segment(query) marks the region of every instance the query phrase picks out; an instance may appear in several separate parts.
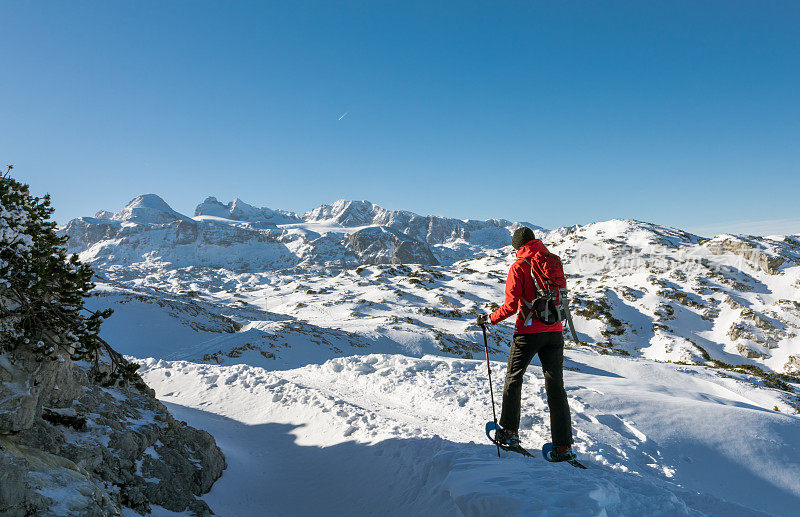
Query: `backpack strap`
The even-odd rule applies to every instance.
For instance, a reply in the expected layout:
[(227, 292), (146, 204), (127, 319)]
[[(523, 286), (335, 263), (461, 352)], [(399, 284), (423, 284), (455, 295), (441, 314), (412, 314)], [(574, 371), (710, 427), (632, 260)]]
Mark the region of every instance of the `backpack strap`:
[(522, 294), (520, 298), (527, 310), (527, 315), (520, 305), (518, 312), (522, 312), (524, 320), (524, 325), (528, 326), (532, 325), (535, 313), (534, 308), (534, 303), (544, 291), (533, 273), (533, 266), (531, 262), (526, 259), (517, 259), (517, 261), (522, 261), (528, 264), (531, 270), (530, 275), (534, 283), (535, 289), (534, 300), (528, 301)]
[(529, 261), (526, 259), (517, 259), (518, 261), (522, 261), (528, 264), (530, 268), (530, 275), (534, 282), (535, 287), (537, 291), (537, 293), (543, 293), (544, 291), (538, 280), (534, 274), (533, 271), (533, 264)]
[[(527, 316), (520, 305), (518, 312), (522, 312), (524, 319), (524, 326), (530, 326), (535, 316), (534, 303), (541, 298), (551, 298), (560, 303), (564, 300), (568, 300), (566, 297), (566, 289), (550, 289), (546, 290), (542, 287), (534, 273), (533, 264), (526, 259), (516, 259), (527, 263), (530, 267), (530, 275), (534, 283), (536, 291), (534, 299), (530, 302), (523, 296), (519, 297), (527, 309)], [(566, 310), (567, 316), (575, 341), (578, 342), (574, 329), (571, 316), (567, 305)], [(545, 304), (544, 309), (546, 318), (550, 311), (549, 305)]]

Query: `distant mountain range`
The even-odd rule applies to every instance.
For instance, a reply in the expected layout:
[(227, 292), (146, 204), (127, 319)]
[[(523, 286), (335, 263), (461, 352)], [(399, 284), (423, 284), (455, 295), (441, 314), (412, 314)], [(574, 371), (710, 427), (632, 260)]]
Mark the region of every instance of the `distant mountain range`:
[(292, 212), (255, 207), (237, 199), (225, 204), (211, 196), (199, 204), (191, 217), (176, 212), (156, 194), (145, 194), (135, 198), (119, 212), (100, 211), (93, 217), (83, 217), (71, 220), (61, 231), (69, 237), (70, 252), (85, 254), (88, 260), (104, 264), (141, 262), (144, 257), (176, 263), (240, 269), (279, 269), (302, 266), (351, 267), (366, 264), (390, 264), (413, 263), (431, 265), (445, 264), (474, 256), (484, 250), (502, 247), (509, 243), (511, 233), (522, 223), (539, 230), (535, 225), (498, 219), (481, 221), (419, 215), (406, 211), (390, 211), (367, 201), (338, 201), (331, 205), (323, 205), (300, 216)]
[[(502, 301), (502, 286), (511, 258), (510, 236), (522, 223), (532, 228), (566, 264), (577, 327), (583, 339), (607, 352), (667, 361), (724, 364), (754, 364), (776, 372), (800, 372), (800, 238), (793, 236), (766, 237), (723, 235), (708, 239), (677, 229), (631, 220), (617, 220), (546, 230), (532, 224), (493, 219), (484, 221), (464, 220), (387, 210), (367, 201), (338, 201), (301, 214), (249, 205), (238, 199), (224, 204), (211, 196), (197, 206), (193, 218), (176, 212), (156, 194), (140, 195), (117, 213), (103, 212), (71, 221), (60, 231), (69, 237), (68, 248), (93, 265), (110, 290), (120, 312), (133, 311), (133, 302), (176, 308), (179, 326), (228, 329), (245, 328), (221, 340), (234, 350), (270, 340), (258, 313), (235, 317), (246, 307), (263, 310), (264, 296), (270, 297), (270, 311), (308, 323), (312, 335), (330, 327), (360, 336), (367, 334), (366, 342), (390, 344), (388, 352), (399, 346), (461, 355), (473, 345), (463, 339), (472, 315)], [(191, 332), (180, 339), (188, 353), (180, 358), (197, 359)], [(284, 350), (262, 349), (265, 354), (281, 358)], [(117, 342), (127, 340), (127, 332), (121, 330)], [(200, 298), (181, 300), (187, 292)], [(207, 323), (194, 321), (202, 313)]]

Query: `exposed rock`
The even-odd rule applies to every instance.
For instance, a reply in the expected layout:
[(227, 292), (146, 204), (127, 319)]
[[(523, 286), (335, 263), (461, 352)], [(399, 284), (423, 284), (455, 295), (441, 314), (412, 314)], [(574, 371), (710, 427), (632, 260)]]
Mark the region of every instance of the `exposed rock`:
[(349, 244), (362, 264), (414, 264), (435, 265), (439, 264), (427, 244), (410, 238), (398, 232), (385, 227), (370, 227), (356, 232), (349, 236), (347, 240)]
[(79, 388), (74, 386), (70, 378), (72, 363), (66, 360), (37, 362), (30, 353), (12, 356), (0, 352), (0, 415), (0, 434), (14, 433), (31, 427), (41, 413), (42, 400), (56, 404), (63, 403), (64, 400), (75, 396)]
[(121, 225), (111, 222), (84, 218), (71, 221), (59, 234), (69, 236), (68, 249), (69, 253), (82, 253), (83, 259), (100, 265), (124, 262), (129, 264), (140, 263), (191, 263), (196, 266), (258, 270), (295, 266), (300, 260), (280, 241), (282, 233), (273, 230), (247, 226), (243, 227), (211, 221), (196, 221), (186, 218), (170, 220), (159, 224), (128, 223)]
[(788, 373), (795, 374), (800, 374), (800, 355), (792, 355), (784, 366), (784, 370)]
[(750, 359), (763, 359), (768, 357), (767, 354), (758, 351), (746, 345), (739, 343), (736, 347), (737, 351), (743, 356)]
[(520, 224), (524, 224), (534, 229), (542, 228), (528, 223), (512, 223), (506, 220), (494, 219), (482, 221), (466, 220), (428, 215), (423, 216), (407, 211), (388, 210), (367, 201), (358, 201), (340, 200), (330, 205), (323, 205), (304, 214), (303, 219), (307, 221), (324, 221), (339, 224), (345, 227), (372, 226), (383, 226), (429, 245), (438, 245), (454, 240), (462, 240), (493, 247), (509, 245), (511, 232)]
[[(137, 197), (118, 213), (100, 211), (93, 217), (84, 217), (72, 220), (57, 233), (69, 237), (68, 252), (81, 254), (82, 260), (101, 266), (123, 263), (148, 268), (160, 263), (222, 267), (234, 270), (259, 271), (310, 265), (337, 268), (355, 267), (362, 263), (348, 244), (347, 229), (361, 226), (375, 229), (383, 226), (398, 236), (396, 258), (411, 257), (409, 263), (451, 263), (490, 249), (509, 245), (511, 232), (521, 224), (499, 219), (481, 221), (419, 215), (408, 211), (391, 211), (366, 201), (338, 201), (332, 205), (324, 205), (307, 213), (301, 218), (292, 212), (255, 207), (237, 199), (224, 205), (212, 196), (196, 207), (194, 220), (176, 212), (157, 195), (147, 194)], [(302, 227), (304, 222), (312, 223), (323, 222), (322, 229), (327, 230), (321, 235), (313, 230), (316, 226)], [(383, 232), (374, 229), (372, 235), (383, 236)], [(375, 242), (380, 249), (388, 242)], [(357, 238), (365, 245), (363, 234)], [(540, 227), (525, 223), (536, 230)], [(427, 250), (418, 243), (428, 244)], [(337, 225), (345, 231), (336, 231)]]
[(765, 317), (749, 309), (742, 310), (742, 317), (750, 321), (758, 328), (764, 330), (775, 330), (774, 325)]
[(129, 386), (104, 388), (90, 381), (85, 365), (74, 364), (65, 357), (37, 362), (33, 354), (18, 349), (11, 353), (0, 354), (0, 371), (3, 379), (0, 390), (0, 515), (118, 515), (123, 507), (129, 507), (141, 513), (148, 512), (152, 503), (177, 512), (189, 510), (196, 515), (208, 515), (212, 512), (198, 496), (208, 491), (225, 467), (224, 457), (210, 434), (175, 420), (147, 387)]
[(120, 223), (110, 220), (110, 217), (97, 218), (85, 217), (80, 217), (69, 221), (65, 227), (59, 230), (60, 234), (68, 236), (69, 240), (67, 244), (69, 250), (74, 253), (82, 251), (95, 243), (105, 240), (115, 238), (121, 227)]
[(766, 246), (753, 240), (738, 236), (722, 235), (703, 244), (708, 250), (715, 254), (721, 255), (727, 253), (732, 253), (742, 257), (769, 274), (779, 274), (781, 265), (786, 261), (783, 257), (777, 255), (769, 251)]
[(42, 515), (70, 515), (90, 517), (116, 515), (120, 515), (120, 507), (108, 492), (84, 469), (63, 457), (32, 447), (16, 444), (9, 437), (0, 435), (0, 514), (13, 516)]
[(744, 340), (752, 342), (769, 349), (775, 349), (781, 341), (789, 338), (786, 325), (780, 325), (781, 329), (764, 316), (750, 309), (741, 309), (741, 321), (733, 323), (729, 329), (728, 336), (733, 340)]
[(737, 309), (743, 309), (746, 307), (740, 303), (733, 298), (729, 295), (725, 294), (724, 302), (732, 308)]
[(352, 248), (342, 244), (347, 242), (341, 234), (335, 234), (329, 233), (314, 239), (307, 243), (300, 251), (300, 256), (303, 264), (336, 268), (347, 267), (355, 267), (361, 264), (359, 258)]
[(720, 309), (717, 307), (707, 307), (703, 312), (702, 317), (707, 320), (712, 321), (718, 317), (720, 313)]
[[(25, 501), (26, 495), (25, 479), (28, 466), (25, 461), (7, 453), (2, 445), (4, 440), (0, 434), (0, 508), (18, 508), (17, 515), (25, 515), (24, 508), (31, 505)], [(15, 514), (9, 512), (10, 516)]]

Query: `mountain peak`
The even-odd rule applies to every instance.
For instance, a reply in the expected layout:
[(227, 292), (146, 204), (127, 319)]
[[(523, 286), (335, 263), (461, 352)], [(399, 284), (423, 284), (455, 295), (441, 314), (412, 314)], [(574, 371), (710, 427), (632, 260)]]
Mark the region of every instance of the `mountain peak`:
[(300, 219), (294, 214), (280, 210), (275, 210), (265, 207), (259, 208), (243, 201), (237, 197), (232, 201), (226, 204), (218, 201), (216, 197), (210, 196), (195, 208), (194, 217), (210, 216), (233, 220), (250, 222), (263, 221), (275, 224), (283, 224), (296, 222)]
[(137, 196), (128, 203), (125, 208), (135, 208), (139, 207), (159, 209), (166, 211), (172, 211), (172, 209), (159, 195), (150, 193)]
[(400, 213), (407, 213), (389, 211), (378, 205), (366, 200), (353, 200), (339, 199), (330, 205), (324, 204), (304, 214), (303, 219), (307, 221), (315, 221), (330, 220), (343, 226), (348, 227), (366, 226), (373, 224), (384, 224), (387, 214)]
[(129, 202), (121, 211), (114, 214), (110, 219), (117, 221), (128, 221), (148, 224), (169, 222), (173, 220), (188, 219), (187, 217), (175, 211), (159, 196), (155, 194), (144, 194), (136, 197)]
[(677, 247), (689, 244), (695, 244), (700, 241), (701, 237), (678, 229), (647, 222), (631, 219), (611, 219), (611, 220), (596, 222), (574, 228), (586, 237), (591, 237), (601, 240), (614, 239), (641, 246), (656, 244)]

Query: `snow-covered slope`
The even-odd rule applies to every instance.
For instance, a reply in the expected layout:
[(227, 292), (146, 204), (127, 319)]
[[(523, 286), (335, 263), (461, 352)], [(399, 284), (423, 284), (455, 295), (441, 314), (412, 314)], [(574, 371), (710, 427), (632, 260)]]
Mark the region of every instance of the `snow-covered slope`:
[[(254, 515), (253, 508), (262, 508), (270, 515), (726, 515), (792, 515), (797, 507), (800, 479), (798, 418), (762, 409), (776, 400), (772, 393), (747, 389), (736, 380), (721, 378), (699, 367), (680, 368), (639, 360), (621, 361), (584, 351), (571, 350), (566, 377), (579, 454), (589, 468), (585, 471), (508, 453), (500, 460), (483, 435), (482, 425), (490, 416), (486, 362), (430, 356), (415, 358), (396, 355), (351, 356), (296, 369), (271, 372), (246, 365), (220, 366), (150, 360), (143, 361), (143, 376), (177, 416), (212, 432), (228, 458), (229, 470), (205, 499), (223, 515)], [(549, 440), (543, 378), (534, 367), (527, 377), (521, 434), (523, 443), (535, 446)], [(504, 365), (494, 362), (494, 374), (502, 379)]]
[[(724, 235), (708, 239), (679, 230), (632, 220), (615, 220), (535, 232), (565, 261), (580, 344), (567, 350), (569, 394), (581, 457), (594, 465), (587, 473), (517, 458), (494, 460), (480, 429), (490, 415), (481, 334), (473, 323), (475, 314), (501, 303), (507, 270), (514, 258), (509, 237), (518, 224), (500, 220), (464, 221), (385, 210), (373, 203), (340, 201), (301, 216), (234, 202), (223, 204), (211, 198), (199, 206), (193, 219), (177, 214), (165, 202), (143, 195), (118, 213), (73, 220), (63, 229), (73, 249), (96, 268), (99, 286), (90, 306), (115, 308), (102, 334), (124, 353), (144, 360), (145, 377), (175, 412), (194, 425), (213, 430), (232, 466), (209, 497), (228, 515), (256, 515), (262, 491), (232, 500), (236, 485), (274, 484), (284, 499), (271, 497), (275, 515), (315, 514), (325, 502), (335, 516), (337, 492), (367, 513), (482, 515), (544, 514), (548, 504), (553, 514), (662, 515), (791, 515), (800, 498), (797, 482), (800, 465), (800, 239), (796, 236), (761, 237)], [(539, 371), (533, 367), (526, 395), (523, 441), (535, 448), (548, 438)], [(492, 359), (503, 362), (512, 330), (508, 321), (489, 334)], [(311, 483), (319, 497), (302, 502), (304, 513), (290, 510), (291, 483)], [(310, 479), (292, 466), (295, 455), (319, 466), (326, 475)], [(371, 493), (377, 478), (393, 479), (385, 500)], [(277, 442), (272, 455), (252, 455), (266, 440)], [(494, 363), (495, 393), (501, 389), (502, 363)], [(274, 477), (271, 469), (287, 471), (287, 479)]]
[[(314, 221), (259, 228), (231, 219), (174, 220), (166, 224), (118, 222), (135, 209), (126, 209), (110, 218), (73, 220), (65, 230), (74, 248), (86, 247), (80, 257), (97, 266), (101, 276), (126, 288), (144, 289), (147, 297), (158, 299), (190, 292), (222, 316), (230, 305), (264, 308), (264, 299), (280, 318), (296, 318), (317, 327), (372, 332), (394, 343), (442, 341), (442, 336), (456, 344), (468, 337), (470, 316), (502, 300), (497, 284), (503, 281), (512, 256), (509, 246), (494, 248), (451, 238), (447, 249), (462, 259), (441, 265), (442, 245), (432, 246), (397, 229), (395, 214), (368, 203), (339, 203), (304, 216)], [(581, 339), (607, 352), (678, 362), (725, 365), (753, 365), (780, 374), (800, 374), (800, 241), (792, 237), (719, 236), (709, 240), (682, 231), (632, 220), (611, 221), (539, 232), (549, 247), (564, 258), (573, 296), (573, 310)], [(227, 346), (238, 347), (263, 331), (249, 327), (244, 333), (225, 339)], [(264, 317), (254, 314), (237, 321), (242, 327), (260, 324)], [(344, 223), (382, 222), (388, 226), (335, 226)], [(187, 343), (185, 348), (196, 351), (203, 338)], [(492, 227), (508, 236), (513, 225)], [(150, 202), (170, 214), (167, 204)], [(438, 350), (451, 350), (440, 342)], [(461, 353), (463, 343), (453, 349)]]

